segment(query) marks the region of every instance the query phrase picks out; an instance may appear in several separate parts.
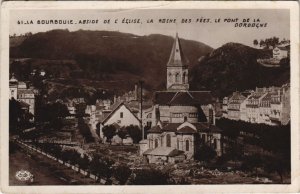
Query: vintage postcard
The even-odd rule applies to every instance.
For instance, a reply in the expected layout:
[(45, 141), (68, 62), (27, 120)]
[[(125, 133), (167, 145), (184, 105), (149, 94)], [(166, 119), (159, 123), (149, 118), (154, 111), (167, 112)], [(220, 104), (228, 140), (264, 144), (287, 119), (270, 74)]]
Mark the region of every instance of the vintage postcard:
[(3, 193), (135, 193), (267, 192), (299, 192), (299, 27), (299, 5), (294, 2), (100, 2), (4, 2), (1, 7), (1, 174), (1, 188)]

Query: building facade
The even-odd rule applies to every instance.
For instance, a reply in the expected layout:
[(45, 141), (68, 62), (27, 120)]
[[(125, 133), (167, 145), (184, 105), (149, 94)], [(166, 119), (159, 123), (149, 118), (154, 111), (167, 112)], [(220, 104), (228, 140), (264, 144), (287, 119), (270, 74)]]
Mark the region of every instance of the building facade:
[(131, 125), (140, 126), (140, 121), (136, 115), (123, 103), (120, 103), (114, 110), (107, 115), (101, 123), (100, 126), (100, 137), (103, 138), (104, 138), (104, 136), (102, 130), (104, 126), (110, 125), (114, 125), (116, 124), (121, 127), (129, 126)]
[(282, 58), (287, 58), (289, 54), (289, 49), (286, 47), (280, 46), (278, 46), (274, 48), (273, 51), (273, 58), (279, 60), (284, 59)]
[(187, 159), (193, 159), (197, 153), (196, 149), (200, 144), (215, 145), (213, 148), (219, 156), (221, 153), (221, 135), (220, 131), (215, 125), (215, 111), (214, 107), (215, 101), (210, 91), (189, 91), (188, 76), (188, 70), (187, 61), (183, 53), (177, 33), (171, 50), (170, 57), (167, 63), (167, 85), (165, 91), (156, 91), (153, 97), (153, 105), (152, 109), (147, 110), (145, 117), (147, 123), (151, 123), (152, 128), (147, 131), (147, 140), (141, 141), (140, 152), (150, 163), (163, 162), (172, 162), (181, 161)]
[[(22, 102), (24, 107), (28, 107), (29, 112), (33, 115), (35, 115), (35, 92), (33, 88), (28, 88), (26, 83), (18, 81), (13, 75), (11, 79), (9, 81), (9, 97), (10, 99), (14, 98), (16, 100), (20, 102)], [(28, 106), (24, 105), (27, 104)]]
[[(223, 100), (223, 118), (227, 118), (233, 120), (240, 120), (253, 123), (272, 125), (283, 125), (287, 124), (290, 120), (290, 84), (285, 84), (281, 87), (271, 87), (257, 88), (253, 91), (245, 93), (241, 93), (246, 97), (239, 98), (243, 100), (239, 101), (239, 106), (231, 106), (231, 100), (232, 96), (236, 95), (236, 91), (231, 97), (225, 97)], [(230, 109), (234, 109), (235, 114), (230, 114)], [(225, 101), (228, 103), (224, 106)]]

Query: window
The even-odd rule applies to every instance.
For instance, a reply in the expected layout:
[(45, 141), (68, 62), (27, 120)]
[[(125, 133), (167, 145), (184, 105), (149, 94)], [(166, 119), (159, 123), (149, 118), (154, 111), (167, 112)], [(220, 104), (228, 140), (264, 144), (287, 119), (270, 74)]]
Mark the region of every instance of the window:
[(155, 139), (155, 148), (159, 147), (158, 146), (158, 139)]
[(189, 151), (189, 140), (186, 140), (186, 151)]
[(152, 124), (152, 122), (151, 121), (147, 121), (147, 124), (146, 125), (150, 128)]
[(183, 74), (182, 81), (184, 83), (185, 83), (186, 75), (185, 71)]
[(180, 77), (179, 73), (176, 73), (175, 78), (175, 82), (179, 82), (180, 81)]
[(172, 114), (174, 118), (181, 118), (183, 116), (182, 113), (174, 113)]
[(218, 140), (214, 139), (213, 144), (214, 145), (214, 149), (218, 148), (217, 147), (217, 141)]
[(188, 121), (187, 120), (187, 117), (185, 115), (184, 117), (184, 122)]
[(192, 118), (197, 118), (198, 116), (198, 114), (196, 113), (189, 113), (189, 117)]
[(147, 118), (152, 118), (152, 113), (149, 113), (147, 116)]
[(120, 112), (120, 118), (123, 118), (123, 112)]
[(166, 145), (167, 147), (171, 147), (171, 136), (172, 135), (168, 134), (166, 136)]
[(206, 136), (205, 134), (202, 134), (201, 137), (204, 142), (205, 142)]

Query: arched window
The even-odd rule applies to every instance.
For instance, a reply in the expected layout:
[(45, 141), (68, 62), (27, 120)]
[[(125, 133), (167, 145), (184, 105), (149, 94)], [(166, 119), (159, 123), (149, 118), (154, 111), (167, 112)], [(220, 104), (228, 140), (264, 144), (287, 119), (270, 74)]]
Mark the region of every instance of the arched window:
[(159, 147), (158, 146), (158, 139), (155, 139), (155, 148)]
[(166, 137), (166, 145), (167, 147), (171, 147), (171, 138), (170, 134), (167, 134)]
[(175, 82), (179, 82), (180, 81), (180, 77), (179, 73), (176, 73), (175, 78)]
[(189, 151), (189, 140), (186, 140), (186, 151)]
[(173, 80), (172, 79), (172, 75), (173, 74), (169, 73), (168, 76), (169, 81)]
[(184, 71), (182, 79), (182, 83), (185, 83), (186, 81), (186, 73)]

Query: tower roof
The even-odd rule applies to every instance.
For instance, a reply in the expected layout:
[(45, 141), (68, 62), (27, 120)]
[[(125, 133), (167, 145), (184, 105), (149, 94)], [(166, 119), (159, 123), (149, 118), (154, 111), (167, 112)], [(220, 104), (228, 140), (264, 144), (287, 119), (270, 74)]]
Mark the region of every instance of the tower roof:
[(176, 35), (172, 48), (168, 63), (167, 62), (167, 66), (187, 66), (188, 64), (188, 62), (185, 57), (183, 53), (180, 41), (178, 37), (178, 36), (177, 32)]

